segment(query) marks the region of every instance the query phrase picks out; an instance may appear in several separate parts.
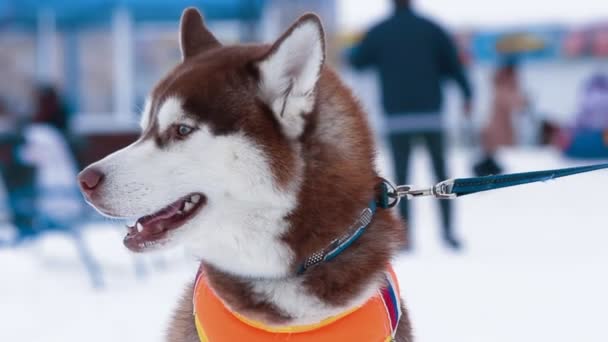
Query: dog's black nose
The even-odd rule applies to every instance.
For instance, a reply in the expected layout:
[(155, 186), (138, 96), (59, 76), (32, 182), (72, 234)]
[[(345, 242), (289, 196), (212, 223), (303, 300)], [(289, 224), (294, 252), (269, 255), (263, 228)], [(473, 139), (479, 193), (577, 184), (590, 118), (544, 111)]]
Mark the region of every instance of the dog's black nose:
[(78, 174), (78, 179), (81, 189), (87, 196), (91, 196), (95, 191), (102, 184), (104, 177), (103, 173), (97, 169), (93, 168), (87, 168)]

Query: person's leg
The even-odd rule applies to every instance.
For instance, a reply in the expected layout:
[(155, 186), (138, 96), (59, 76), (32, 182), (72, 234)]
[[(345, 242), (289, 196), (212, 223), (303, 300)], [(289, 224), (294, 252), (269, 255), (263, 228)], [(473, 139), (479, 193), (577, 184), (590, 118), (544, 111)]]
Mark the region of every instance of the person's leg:
[[(429, 151), (437, 182), (448, 179), (446, 168), (446, 159), (444, 141), (444, 136), (442, 132), (431, 132), (423, 134), (425, 143)], [(460, 248), (460, 243), (454, 236), (452, 229), (452, 206), (450, 200), (439, 200), (444, 242), (450, 247), (456, 249)]]
[[(394, 167), (394, 173), (395, 181), (399, 184), (407, 184), (409, 177), (409, 165), (410, 153), (412, 146), (413, 137), (411, 133), (394, 133), (389, 136)], [(412, 245), (411, 234), (411, 227), (410, 222), (409, 207), (406, 199), (402, 199), (400, 202), (399, 207), (402, 218), (406, 221), (407, 225), (406, 230), (407, 234), (406, 239), (406, 248), (410, 249)]]
[(473, 171), (475, 175), (479, 177), (491, 175), (497, 175), (502, 173), (502, 167), (498, 163), (495, 158), (494, 154), (485, 154), (480, 161), (476, 163), (473, 167)]
[(481, 177), (479, 176), (496, 175), (502, 173), (502, 167), (498, 163), (495, 158), (496, 149), (498, 148), (499, 144), (496, 140), (496, 137), (493, 135), (491, 130), (487, 129), (482, 133), (481, 140), (482, 157), (478, 162), (473, 165), (473, 171), (476, 176)]

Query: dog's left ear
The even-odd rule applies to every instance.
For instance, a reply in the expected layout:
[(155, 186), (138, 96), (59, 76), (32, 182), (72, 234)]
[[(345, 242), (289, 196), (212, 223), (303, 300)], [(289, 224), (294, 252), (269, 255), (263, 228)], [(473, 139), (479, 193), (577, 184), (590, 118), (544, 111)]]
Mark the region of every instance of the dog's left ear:
[(325, 58), (324, 33), (322, 25), (318, 16), (309, 13), (301, 17), (273, 44), (269, 50), (256, 64), (259, 70), (261, 98), (270, 106), (287, 135), (293, 138), (298, 137), (304, 129), (304, 115), (312, 111), (315, 103), (315, 90)]
[(189, 7), (183, 11), (180, 21), (180, 48), (182, 55), (182, 60), (189, 58), (211, 48), (221, 46), (221, 44), (205, 26), (201, 13), (195, 7)]

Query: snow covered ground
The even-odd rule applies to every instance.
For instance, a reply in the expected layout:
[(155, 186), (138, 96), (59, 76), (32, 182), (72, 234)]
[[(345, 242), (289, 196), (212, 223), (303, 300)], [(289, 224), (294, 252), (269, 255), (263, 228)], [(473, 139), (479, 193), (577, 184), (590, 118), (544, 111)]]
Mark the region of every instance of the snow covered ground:
[[(412, 225), (415, 233), (415, 251), (401, 256), (394, 262), (401, 281), (402, 292), (411, 314), (418, 342), (462, 342), (565, 341), (608, 342), (606, 322), (608, 315), (608, 259), (605, 194), (608, 190), (608, 172), (596, 172), (541, 184), (518, 187), (456, 200), (458, 229), (467, 249), (459, 255), (441, 247), (434, 201), (427, 199), (415, 199)], [(93, 290), (70, 241), (61, 236), (52, 236), (19, 249), (0, 250), (0, 341), (55, 342), (161, 341), (169, 315), (184, 284), (193, 277), (197, 265), (180, 251), (172, 251), (159, 255), (144, 256), (141, 260), (147, 267), (148, 274), (142, 279), (137, 279), (134, 270), (134, 257), (123, 248), (121, 242), (123, 230), (109, 221), (105, 226), (87, 230), (86, 237), (98, 261), (102, 263), (106, 287), (102, 290)], [(510, 172), (568, 166), (573, 164), (548, 151), (507, 151), (501, 156)], [(420, 151), (415, 151), (415, 184), (431, 184), (431, 178), (428, 158)], [(467, 176), (471, 157), (462, 151), (454, 151), (450, 160), (454, 176)]]

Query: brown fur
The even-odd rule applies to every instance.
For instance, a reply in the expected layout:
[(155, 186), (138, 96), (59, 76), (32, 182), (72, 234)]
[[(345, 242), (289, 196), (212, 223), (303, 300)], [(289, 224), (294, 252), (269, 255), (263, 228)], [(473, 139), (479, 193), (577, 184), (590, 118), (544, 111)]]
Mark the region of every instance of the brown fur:
[(188, 9), (183, 13), (180, 24), (180, 43), (182, 55), (184, 59), (194, 56), (203, 51), (212, 47), (220, 46), (220, 44), (210, 31), (202, 24), (202, 19), (199, 13), (195, 10)]
[[(297, 200), (298, 206), (286, 217), (292, 227), (283, 237), (296, 256), (293, 266), (294, 274), (298, 266), (307, 256), (325, 247), (334, 239), (342, 235), (374, 196), (379, 177), (374, 168), (375, 151), (373, 139), (363, 111), (350, 92), (329, 68), (323, 66), (316, 90), (315, 105), (312, 113), (306, 113), (306, 127), (298, 141), (292, 141), (281, 132), (281, 126), (269, 107), (257, 97), (259, 77), (256, 62), (272, 51), (269, 45), (223, 47), (206, 35), (202, 41), (188, 42), (188, 35), (182, 34), (182, 43), (187, 49), (184, 62), (176, 67), (154, 90), (152, 113), (163, 98), (176, 94), (185, 101), (185, 111), (196, 115), (197, 120), (206, 124), (218, 135), (241, 131), (256, 141), (269, 157), (273, 172), (279, 186), (284, 187), (296, 176), (298, 161), (303, 161), (304, 168)], [(345, 305), (375, 279), (379, 279), (404, 239), (404, 225), (388, 210), (379, 209), (367, 231), (335, 260), (317, 265), (302, 275), (307, 292), (332, 305)], [(210, 286), (230, 307), (242, 313), (253, 313), (255, 317), (274, 324), (286, 322), (290, 319), (271, 303), (254, 295), (250, 286), (255, 280), (226, 273), (206, 264)], [(192, 313), (192, 286), (189, 286), (170, 326), (168, 340), (174, 342), (197, 342)], [(404, 308), (397, 340), (401, 342), (411, 341), (411, 329), (407, 313)], [(154, 137), (160, 146), (170, 143), (170, 137), (160, 137), (153, 122), (143, 136)], [(202, 32), (197, 21), (185, 15), (187, 21), (182, 23), (182, 28)]]
[(192, 302), (194, 283), (193, 281), (186, 289), (183, 296), (180, 300), (171, 320), (167, 334), (167, 341), (176, 342), (200, 342), (193, 317), (193, 306)]

